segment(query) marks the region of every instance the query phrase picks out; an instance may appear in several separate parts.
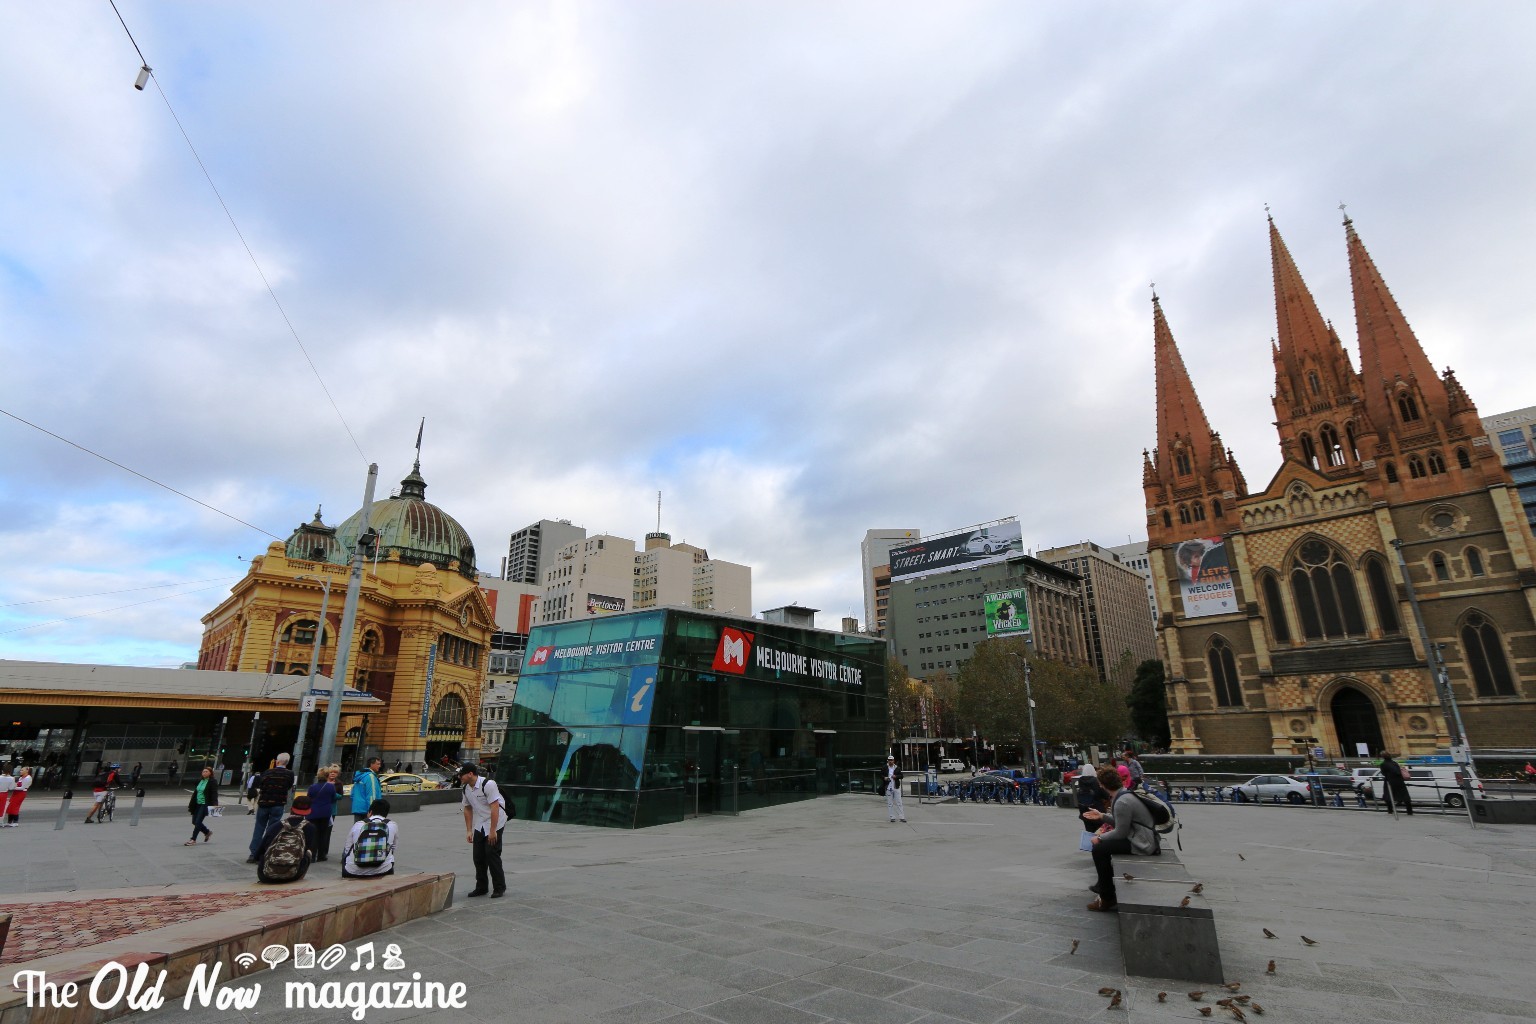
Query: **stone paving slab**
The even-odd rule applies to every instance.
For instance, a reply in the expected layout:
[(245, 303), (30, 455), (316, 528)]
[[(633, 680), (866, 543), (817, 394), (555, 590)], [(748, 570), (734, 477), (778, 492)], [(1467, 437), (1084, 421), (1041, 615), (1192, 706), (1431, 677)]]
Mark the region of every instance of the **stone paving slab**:
[[(386, 929), (375, 938), (400, 943), (408, 972), (469, 987), (464, 1010), (368, 1010), (368, 1021), (471, 1021), (745, 1024), (749, 1022), (1008, 1022), (1201, 1020), (1182, 986), (1125, 976), (1114, 921), (1087, 911), (1090, 858), (1076, 851), (1076, 818), (1059, 808), (908, 804), (909, 825), (889, 825), (875, 798), (844, 796), (629, 833), (515, 820), (508, 829), (509, 898), (465, 900), (429, 919)], [(1182, 806), (1185, 863), (1214, 908), (1228, 976), (1266, 1007), (1265, 1021), (1465, 1021), (1495, 1024), (1536, 1021), (1536, 973), (1529, 968), (1530, 909), (1536, 896), (1536, 830), (1514, 826), (1469, 827), (1465, 818), (1315, 812), (1308, 807)], [(20, 836), (23, 861), (51, 860), (54, 876), (88, 874), (110, 861), (130, 873), (235, 870), (204, 850), (181, 850), (179, 834), (135, 837), (128, 850), (54, 841), (22, 828), (0, 837), (0, 848)], [(456, 807), (428, 808), (401, 819), (403, 867), (459, 871), (462, 898), (469, 857)], [(340, 1018), (339, 1011), (289, 1010), (277, 999), (244, 1013), (168, 1009), (143, 1016), (153, 1024), (275, 1024)], [(1123, 1006), (1109, 1011), (1101, 986), (1122, 990)], [(275, 986), (298, 975), (285, 964), (269, 974)], [(18, 884), (0, 871), (0, 889)]]

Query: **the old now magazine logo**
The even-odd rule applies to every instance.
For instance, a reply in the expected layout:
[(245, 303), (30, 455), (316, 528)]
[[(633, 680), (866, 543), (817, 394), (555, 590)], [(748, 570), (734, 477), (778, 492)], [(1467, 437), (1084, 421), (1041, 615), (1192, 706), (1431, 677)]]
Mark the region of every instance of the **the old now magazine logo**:
[(719, 643), (712, 665), (714, 671), (740, 675), (744, 674), (755, 638), (755, 634), (731, 627), (723, 627)]

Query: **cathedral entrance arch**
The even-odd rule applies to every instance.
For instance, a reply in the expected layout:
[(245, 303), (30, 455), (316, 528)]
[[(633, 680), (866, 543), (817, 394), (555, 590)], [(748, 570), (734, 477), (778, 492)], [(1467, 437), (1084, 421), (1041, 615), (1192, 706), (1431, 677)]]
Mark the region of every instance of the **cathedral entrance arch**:
[(1344, 684), (1333, 696), (1330, 704), (1335, 730), (1343, 757), (1359, 757), (1358, 744), (1364, 744), (1372, 756), (1381, 754), (1384, 746), (1383, 736), (1376, 708), (1370, 697), (1354, 686)]

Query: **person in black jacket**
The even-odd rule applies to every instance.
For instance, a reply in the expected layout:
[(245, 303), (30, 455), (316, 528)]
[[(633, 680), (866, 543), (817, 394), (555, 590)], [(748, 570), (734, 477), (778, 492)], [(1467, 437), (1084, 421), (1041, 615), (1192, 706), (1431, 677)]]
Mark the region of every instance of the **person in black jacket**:
[(256, 814), (250, 845), (248, 863), (257, 863), (262, 840), (271, 824), (281, 820), (290, 792), (294, 787), (296, 777), (289, 767), (290, 755), (284, 752), (277, 755), (274, 766), (262, 774), (257, 784), (258, 793)]
[(1086, 812), (1090, 810), (1105, 812), (1109, 810), (1109, 795), (1100, 784), (1092, 765), (1085, 762), (1081, 767), (1075, 780), (1080, 820), (1085, 832), (1094, 833), (1102, 823), (1101, 819), (1087, 817)]
[(205, 843), (211, 838), (211, 830), (204, 824), (210, 808), (219, 805), (218, 785), (211, 767), (205, 767), (199, 780), (195, 783), (189, 805), (189, 812), (192, 817), (193, 829), (191, 839), (183, 845), (194, 846), (200, 832)]
[(889, 818), (892, 823), (896, 822), (899, 818), (902, 823), (906, 822), (902, 800), (901, 789), (902, 772), (893, 755), (887, 758), (886, 771), (886, 795)]

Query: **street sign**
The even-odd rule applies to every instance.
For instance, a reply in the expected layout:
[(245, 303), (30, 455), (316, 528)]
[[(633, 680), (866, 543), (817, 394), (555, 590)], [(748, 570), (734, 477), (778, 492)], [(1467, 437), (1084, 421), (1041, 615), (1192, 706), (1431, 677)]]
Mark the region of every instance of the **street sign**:
[[(343, 690), (343, 699), (365, 698), (371, 696), (366, 691), (362, 691), (349, 689)], [(332, 690), (319, 688), (312, 688), (309, 692), (312, 696), (329, 698), (332, 694)]]
[(1314, 747), (1312, 753), (1314, 758), (1323, 758), (1325, 755), (1325, 751), (1323, 747)]
[(300, 707), (300, 711), (306, 713), (316, 711), (318, 703), (318, 697), (312, 694), (301, 697)]

